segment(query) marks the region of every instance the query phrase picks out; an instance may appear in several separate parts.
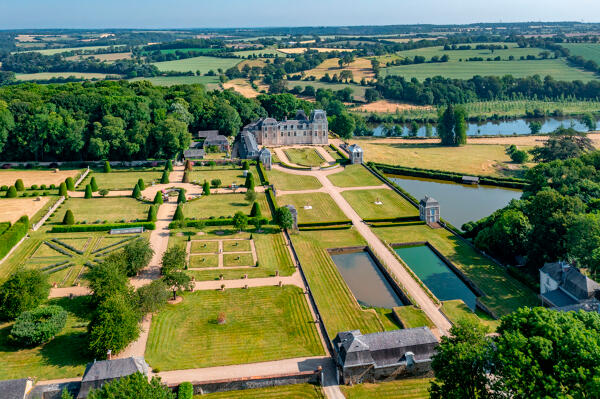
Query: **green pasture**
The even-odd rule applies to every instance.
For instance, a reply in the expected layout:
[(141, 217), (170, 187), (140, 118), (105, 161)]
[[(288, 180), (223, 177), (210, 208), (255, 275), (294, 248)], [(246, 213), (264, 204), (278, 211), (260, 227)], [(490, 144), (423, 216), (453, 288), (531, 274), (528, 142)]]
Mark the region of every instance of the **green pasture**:
[[(140, 81), (145, 80), (157, 86), (168, 86), (190, 84), (201, 84), (205, 86), (207, 90), (214, 90), (220, 88), (220, 81), (218, 76), (203, 76), (167, 76), (147, 77), (143, 77), (131, 79), (131, 81)], [(205, 74), (208, 70), (200, 71)]]
[(597, 62), (595, 63), (600, 64), (600, 43), (561, 43), (560, 46), (567, 48), (572, 56), (580, 56), (587, 60), (591, 60)]
[(379, 382), (375, 384), (367, 383), (350, 386), (344, 385), (340, 386), (340, 388), (347, 399), (378, 399), (382, 398), (391, 399), (425, 399), (429, 398), (429, 389), (431, 378), (410, 378), (391, 381)]
[(226, 70), (236, 65), (241, 61), (237, 58), (227, 58), (204, 56), (176, 60), (152, 63), (161, 71), (173, 71), (182, 72), (193, 71), (194, 73), (199, 69), (203, 75), (212, 69), (215, 73), (219, 69)]
[(318, 166), (325, 162), (321, 156), (316, 149), (312, 148), (287, 148), (283, 150), (290, 162), (300, 165), (305, 166)]

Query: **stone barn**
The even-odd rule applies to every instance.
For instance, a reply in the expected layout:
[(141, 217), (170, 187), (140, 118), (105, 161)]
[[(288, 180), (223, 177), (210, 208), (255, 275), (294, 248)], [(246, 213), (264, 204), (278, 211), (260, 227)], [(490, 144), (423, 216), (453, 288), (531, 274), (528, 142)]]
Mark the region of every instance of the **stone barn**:
[(340, 383), (353, 384), (428, 374), (431, 370), (431, 362), (439, 341), (427, 327), (416, 328), (388, 331), (363, 335), (359, 330), (340, 332), (333, 341), (336, 354), (335, 359), (339, 374)]

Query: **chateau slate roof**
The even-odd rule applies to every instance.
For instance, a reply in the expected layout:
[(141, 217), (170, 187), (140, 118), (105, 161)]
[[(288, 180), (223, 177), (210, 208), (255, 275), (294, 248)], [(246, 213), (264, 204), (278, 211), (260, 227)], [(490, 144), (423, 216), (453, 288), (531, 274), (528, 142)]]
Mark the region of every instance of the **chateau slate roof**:
[(557, 307), (561, 307), (573, 305), (577, 303), (577, 301), (562, 290), (563, 289), (558, 288), (556, 289), (542, 294), (544, 298), (553, 305)]
[(551, 263), (546, 263), (540, 270), (550, 276), (551, 278), (559, 283), (559, 287), (579, 300), (591, 299), (597, 291), (600, 291), (600, 284), (581, 273), (578, 268), (561, 262), (553, 262)]
[(217, 136), (212, 136), (205, 139), (204, 144), (203, 142), (204, 147), (208, 146), (217, 145), (229, 144), (229, 143), (226, 136), (222, 135), (215, 135)]
[(349, 152), (353, 153), (355, 152), (359, 153), (363, 151), (361, 147), (360, 146), (356, 144), (353, 144), (348, 147)]
[(251, 133), (247, 131), (242, 131), (240, 134), (240, 143), (239, 150), (241, 158), (245, 158), (251, 156), (256, 156), (259, 151), (255, 136)]
[(252, 130), (261, 129), (263, 125), (289, 126), (302, 125), (307, 125), (315, 121), (326, 121), (326, 114), (324, 110), (313, 110), (311, 113), (310, 118), (308, 118), (303, 110), (298, 110), (295, 117), (297, 119), (287, 119), (280, 121), (278, 121), (271, 117), (263, 117), (254, 122), (244, 126), (243, 130)]
[(425, 196), (424, 198), (420, 200), (420, 205), (427, 206), (432, 206), (439, 205), (439, 202), (433, 198), (429, 196)]
[(198, 131), (197, 136), (198, 138), (202, 138), (207, 139), (205, 138), (213, 137), (219, 135), (219, 130), (201, 130), (203, 131)]
[(184, 150), (183, 154), (185, 158), (204, 158), (206, 154), (204, 149), (200, 149), (190, 148), (191, 149)]
[(130, 358), (96, 361), (88, 364), (84, 373), (78, 398), (85, 398), (91, 389), (99, 387), (104, 382), (130, 375), (139, 372), (145, 375), (149, 374), (149, 367), (143, 357), (128, 357)]
[(3, 399), (25, 399), (28, 390), (28, 386), (32, 383), (28, 378), (24, 378), (20, 379), (4, 380), (0, 381), (0, 397)]

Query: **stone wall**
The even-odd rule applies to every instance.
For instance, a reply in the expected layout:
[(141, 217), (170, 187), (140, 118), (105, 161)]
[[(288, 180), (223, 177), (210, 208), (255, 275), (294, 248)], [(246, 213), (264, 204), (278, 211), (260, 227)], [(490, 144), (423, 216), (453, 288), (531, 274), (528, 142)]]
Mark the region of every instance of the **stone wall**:
[(431, 364), (431, 359), (416, 361), (409, 366), (406, 361), (391, 366), (385, 367), (362, 366), (358, 367), (344, 369), (340, 374), (342, 378), (342, 383), (347, 384), (355, 384), (367, 382), (374, 383), (378, 381), (406, 378), (418, 376), (432, 375)]

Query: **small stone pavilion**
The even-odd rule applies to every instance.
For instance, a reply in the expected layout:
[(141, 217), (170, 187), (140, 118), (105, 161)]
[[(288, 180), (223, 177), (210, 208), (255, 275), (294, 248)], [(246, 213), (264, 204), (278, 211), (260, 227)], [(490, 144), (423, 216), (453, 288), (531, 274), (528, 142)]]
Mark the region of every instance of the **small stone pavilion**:
[(272, 162), (272, 158), (270, 150), (268, 148), (264, 147), (259, 152), (259, 160), (264, 166), (266, 170), (271, 170)]
[(362, 148), (358, 145), (357, 144), (353, 144), (349, 146), (348, 145), (348, 150), (350, 162), (352, 164), (362, 164), (363, 162), (363, 152)]
[(425, 195), (425, 198), (421, 199), (419, 203), (419, 215), (420, 219), (428, 224), (435, 224), (439, 223), (440, 219), (440, 206), (438, 201), (431, 197)]

